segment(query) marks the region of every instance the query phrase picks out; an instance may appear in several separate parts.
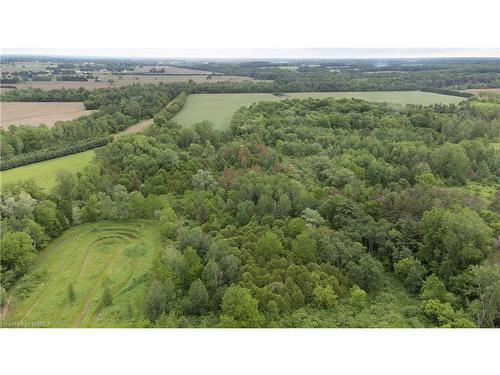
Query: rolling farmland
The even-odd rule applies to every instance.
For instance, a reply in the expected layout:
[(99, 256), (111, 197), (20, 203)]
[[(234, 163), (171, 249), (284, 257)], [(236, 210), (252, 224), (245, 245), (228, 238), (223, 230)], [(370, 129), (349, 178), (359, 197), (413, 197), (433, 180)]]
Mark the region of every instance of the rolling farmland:
[(108, 74), (100, 76), (103, 82), (97, 82), (93, 80), (85, 81), (59, 81), (55, 80), (49, 81), (29, 81), (8, 85), (17, 87), (19, 89), (31, 87), (44, 89), (77, 88), (84, 87), (82, 88), (91, 89), (111, 87), (120, 87), (135, 84), (153, 84), (179, 82), (187, 82), (191, 80), (197, 83), (215, 82), (232, 82), (253, 81), (251, 77), (235, 76), (214, 76), (210, 79), (207, 79), (207, 75), (200, 74), (184, 75), (141, 75), (131, 74), (125, 75)]
[[(106, 221), (78, 226), (67, 231), (59, 238), (53, 241), (42, 251), (36, 264), (29, 273), (16, 284), (7, 299), (6, 316), (2, 319), (7, 322), (12, 321), (20, 323), (45, 322), (51, 327), (119, 327), (127, 326), (142, 315), (142, 301), (147, 282), (146, 273), (151, 261), (161, 248), (161, 242), (154, 222), (145, 220), (123, 222)], [(108, 305), (103, 302), (103, 295), (106, 288), (110, 291), (112, 302)], [(70, 297), (69, 288), (74, 290)]]
[(0, 127), (5, 128), (12, 124), (19, 125), (25, 125), (36, 126), (44, 124), (51, 128), (57, 121), (64, 121), (73, 119), (91, 114), (93, 111), (85, 109), (82, 103), (68, 102), (1, 102), (1, 116)]

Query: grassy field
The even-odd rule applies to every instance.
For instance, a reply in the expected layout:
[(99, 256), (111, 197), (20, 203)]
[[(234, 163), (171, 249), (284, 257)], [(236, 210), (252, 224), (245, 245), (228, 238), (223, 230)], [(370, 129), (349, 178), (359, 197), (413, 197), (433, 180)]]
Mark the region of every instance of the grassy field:
[[(8, 307), (4, 313), (4, 325), (10, 323), (23, 323), (29, 325), (33, 322), (44, 322), (51, 327), (127, 327), (133, 321), (142, 317), (144, 295), (147, 287), (147, 272), (153, 259), (162, 248), (155, 221), (142, 221), (114, 222), (106, 221), (78, 226), (67, 231), (43, 250), (33, 269), (16, 284), (7, 298)], [(110, 291), (113, 300), (110, 305), (103, 305), (103, 295), (106, 288)], [(70, 284), (74, 289), (74, 298), (69, 295)]]
[(214, 123), (215, 127), (220, 129), (227, 128), (235, 111), (243, 106), (247, 106), (255, 102), (264, 101), (282, 100), (275, 95), (264, 93), (245, 93), (241, 94), (237, 93), (235, 94), (193, 94), (189, 96), (183, 109), (175, 116), (174, 120), (184, 126), (188, 126), (194, 123), (206, 120)]
[(32, 178), (37, 182), (37, 184), (46, 190), (48, 190), (54, 186), (56, 179), (56, 173), (60, 170), (70, 171), (74, 172), (82, 169), (89, 164), (91, 160), (95, 155), (93, 150), (83, 152), (61, 157), (20, 167), (15, 168), (0, 172), (0, 180), (2, 185), (7, 183), (20, 181), (21, 180)]
[(0, 102), (1, 110), (0, 123), (0, 127), (7, 128), (10, 124), (36, 126), (44, 124), (50, 127), (54, 125), (57, 121), (66, 121), (91, 114), (93, 111), (85, 109), (82, 103), (71, 102)]
[[(213, 122), (216, 128), (222, 129), (228, 127), (234, 112), (242, 106), (248, 106), (254, 102), (282, 100), (281, 98), (271, 94), (264, 94), (245, 93), (243, 94), (194, 94), (189, 96), (183, 110), (175, 117), (175, 121), (184, 126), (188, 126), (194, 123), (205, 120)], [(460, 102), (465, 99), (459, 97), (416, 91), (394, 91), (392, 92), (323, 92), (301, 93), (293, 93), (285, 94), (290, 98), (297, 98), (301, 99), (312, 98), (337, 98), (352, 97), (370, 101), (389, 102), (397, 105), (414, 104), (421, 104), (425, 105), (439, 103), (447, 104)]]
[(386, 102), (399, 105), (414, 104), (422, 105), (441, 104), (450, 104), (457, 103), (465, 99), (461, 97), (416, 91), (375, 91), (373, 92), (325, 92), (303, 93), (291, 93), (287, 94), (289, 97), (302, 99), (311, 98), (316, 98), (320, 99), (329, 98), (351, 98), (362, 99), (367, 101)]

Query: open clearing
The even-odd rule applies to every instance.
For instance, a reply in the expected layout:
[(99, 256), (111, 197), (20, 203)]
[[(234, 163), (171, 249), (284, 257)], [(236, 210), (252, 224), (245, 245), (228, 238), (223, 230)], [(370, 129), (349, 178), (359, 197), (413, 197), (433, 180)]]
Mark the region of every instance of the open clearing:
[[(174, 119), (180, 124), (184, 126), (188, 126), (194, 123), (206, 120), (214, 123), (215, 127), (221, 129), (227, 128), (230, 124), (233, 113), (242, 106), (248, 106), (255, 102), (283, 100), (283, 98), (271, 94), (261, 93), (238, 93), (236, 94), (193, 94), (189, 96), (183, 110), (179, 112)], [(417, 91), (391, 91), (389, 92), (319, 92), (293, 93), (285, 94), (290, 98), (296, 98), (300, 99), (313, 98), (357, 98), (369, 101), (387, 102), (398, 105), (413, 104), (418, 104), (427, 105), (439, 103), (445, 104), (458, 103), (465, 98)]]
[(55, 185), (57, 172), (60, 171), (66, 171), (75, 172), (81, 170), (90, 163), (95, 154), (93, 150), (83, 152), (74, 154), (23, 166), (0, 172), (0, 178), (1, 184), (16, 182), (32, 178), (36, 181), (38, 185), (48, 191)]
[[(141, 319), (144, 294), (147, 287), (147, 272), (153, 259), (162, 248), (155, 221), (143, 220), (121, 222), (105, 221), (97, 223), (91, 223), (72, 228), (42, 250), (36, 264), (29, 273), (20, 280), (10, 292), (12, 296), (4, 320), (5, 324), (11, 322), (31, 324), (33, 322), (47, 322), (50, 327), (126, 327), (135, 320)], [(112, 294), (112, 304), (104, 307), (101, 298), (106, 287)], [(71, 284), (74, 290), (74, 300), (70, 299), (69, 290)]]
[(44, 124), (50, 127), (54, 125), (57, 121), (66, 121), (91, 114), (93, 111), (85, 109), (82, 103), (72, 102), (0, 102), (1, 114), (0, 127), (5, 128), (12, 124), (36, 126)]

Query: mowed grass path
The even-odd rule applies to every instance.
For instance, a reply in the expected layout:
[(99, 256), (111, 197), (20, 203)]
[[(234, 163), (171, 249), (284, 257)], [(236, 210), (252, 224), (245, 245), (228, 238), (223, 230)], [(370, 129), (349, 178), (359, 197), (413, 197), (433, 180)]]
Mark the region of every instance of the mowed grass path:
[[(217, 129), (226, 129), (230, 124), (234, 112), (243, 106), (248, 106), (255, 102), (264, 101), (272, 101), (283, 100), (283, 98), (271, 94), (263, 93), (236, 93), (232, 94), (193, 94), (189, 96), (183, 109), (173, 119), (183, 126), (189, 126), (195, 123), (206, 120), (212, 122)], [(290, 93), (286, 94), (288, 98), (296, 98), (300, 99), (315, 98), (321, 99), (328, 98), (354, 98), (363, 99), (369, 101), (386, 102), (397, 105), (416, 104), (427, 105), (440, 103), (445, 104), (458, 103), (465, 98), (417, 91), (375, 91), (373, 92), (320, 92)]]
[(55, 185), (57, 172), (60, 171), (68, 171), (73, 172), (82, 170), (85, 166), (89, 164), (92, 159), (95, 155), (94, 150), (91, 150), (74, 154), (40, 162), (7, 170), (0, 172), (0, 180), (2, 185), (7, 183), (16, 182), (32, 178), (36, 181), (38, 185), (48, 191)]
[[(148, 285), (147, 274), (153, 260), (162, 248), (155, 221), (139, 220), (123, 222), (106, 221), (82, 225), (68, 230), (59, 238), (53, 241), (42, 251), (36, 264), (26, 277), (20, 280), (10, 292), (11, 298), (3, 325), (16, 322), (29, 325), (33, 322), (46, 322), (52, 327), (128, 327), (132, 321), (142, 318), (144, 296)], [(106, 287), (110, 290), (112, 297), (112, 305), (102, 306), (102, 297)], [(70, 300), (69, 287), (72, 283), (74, 290), (74, 300)], [(22, 296), (31, 289), (27, 296)]]

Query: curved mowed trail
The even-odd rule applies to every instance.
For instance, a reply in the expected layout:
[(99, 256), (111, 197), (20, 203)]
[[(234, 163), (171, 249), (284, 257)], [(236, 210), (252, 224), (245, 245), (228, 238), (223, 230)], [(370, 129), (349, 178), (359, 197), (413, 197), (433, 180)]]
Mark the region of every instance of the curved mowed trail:
[[(82, 225), (69, 230), (43, 250), (37, 263), (28, 275), (37, 282), (20, 281), (12, 290), (9, 308), (3, 320), (10, 323), (21, 323), (27, 326), (46, 322), (51, 327), (127, 327), (132, 320), (142, 318), (142, 303), (147, 282), (144, 276), (150, 267), (152, 260), (161, 249), (161, 244), (154, 221), (141, 220), (124, 222), (102, 222)], [(112, 305), (102, 306), (102, 296), (106, 287), (110, 290), (113, 298)], [(18, 290), (27, 290), (26, 285), (30, 286), (31, 291), (23, 299)], [(70, 299), (70, 284), (74, 291), (74, 299)], [(42, 275), (38, 280), (35, 275)], [(134, 251), (138, 247), (142, 251)]]

